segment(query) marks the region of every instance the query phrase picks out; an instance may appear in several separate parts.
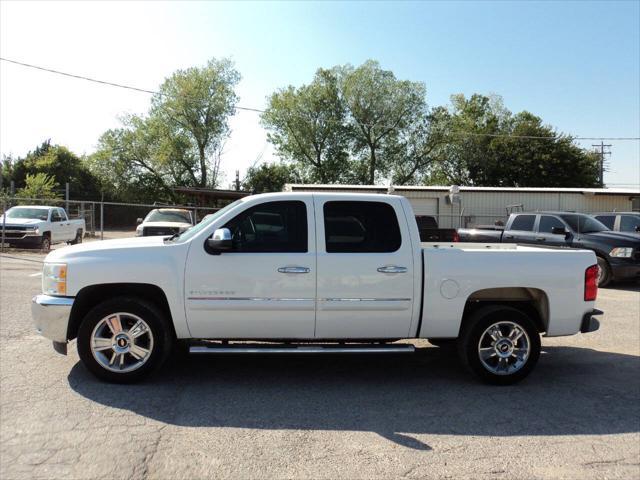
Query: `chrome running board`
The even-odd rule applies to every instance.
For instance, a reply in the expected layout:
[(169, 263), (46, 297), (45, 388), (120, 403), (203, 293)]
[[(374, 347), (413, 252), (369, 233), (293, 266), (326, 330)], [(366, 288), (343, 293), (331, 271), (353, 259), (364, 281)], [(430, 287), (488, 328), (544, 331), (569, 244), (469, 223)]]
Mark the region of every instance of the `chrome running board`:
[(347, 346), (343, 345), (294, 345), (290, 346), (282, 345), (262, 345), (256, 344), (246, 345), (241, 344), (237, 346), (221, 345), (198, 345), (189, 347), (189, 353), (196, 354), (351, 354), (406, 353), (415, 353), (415, 346), (410, 344), (352, 345)]

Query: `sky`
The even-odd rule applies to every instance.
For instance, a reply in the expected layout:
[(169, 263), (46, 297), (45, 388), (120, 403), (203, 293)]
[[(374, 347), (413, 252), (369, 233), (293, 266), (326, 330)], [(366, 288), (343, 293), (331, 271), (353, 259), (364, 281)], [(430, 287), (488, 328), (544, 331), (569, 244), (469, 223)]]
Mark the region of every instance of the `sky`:
[[(230, 57), (243, 77), (237, 89), (242, 107), (264, 108), (267, 96), (279, 88), (309, 82), (317, 68), (376, 59), (399, 78), (426, 83), (427, 101), (432, 106), (447, 104), (451, 94), (499, 94), (511, 111), (529, 110), (560, 131), (580, 137), (640, 137), (640, 1), (616, 1), (523, 2), (519, 1), (413, 2), (109, 2), (1, 1), (0, 6), (0, 53), (2, 57), (154, 91), (176, 69), (203, 65), (211, 58)], [(151, 95), (81, 81), (0, 62), (0, 154), (22, 156), (48, 138), (82, 155), (94, 152), (99, 136), (107, 129), (117, 127), (122, 114), (147, 112)], [(230, 121), (232, 132), (221, 163), (227, 178), (221, 186), (228, 187), (239, 169), (242, 175), (248, 166), (277, 159), (255, 112), (239, 111)], [(640, 141), (604, 141), (612, 146), (604, 181), (611, 187), (640, 187)], [(580, 143), (591, 149), (592, 140)]]

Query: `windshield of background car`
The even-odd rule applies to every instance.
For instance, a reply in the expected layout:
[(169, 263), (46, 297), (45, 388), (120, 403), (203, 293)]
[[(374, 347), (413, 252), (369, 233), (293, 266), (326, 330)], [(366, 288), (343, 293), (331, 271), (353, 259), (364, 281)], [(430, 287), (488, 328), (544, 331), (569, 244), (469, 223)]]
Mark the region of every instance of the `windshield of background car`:
[(191, 223), (191, 218), (189, 213), (185, 211), (171, 210), (152, 210), (148, 215), (145, 220), (145, 222), (170, 222), (187, 223)]
[(566, 215), (559, 215), (570, 227), (575, 233), (591, 233), (611, 230), (602, 223), (596, 219), (587, 215), (579, 214), (570, 214)]
[(15, 208), (15, 207), (8, 210), (6, 214), (7, 218), (26, 219), (34, 219), (39, 220), (46, 221), (48, 217), (48, 209), (26, 208)]
[(188, 240), (199, 233), (201, 231), (206, 228), (212, 223), (217, 220), (220, 216), (232, 208), (241, 203), (241, 200), (237, 200), (222, 208), (216, 212), (212, 214), (207, 215), (202, 221), (193, 227), (186, 231), (181, 234), (175, 240), (183, 241)]

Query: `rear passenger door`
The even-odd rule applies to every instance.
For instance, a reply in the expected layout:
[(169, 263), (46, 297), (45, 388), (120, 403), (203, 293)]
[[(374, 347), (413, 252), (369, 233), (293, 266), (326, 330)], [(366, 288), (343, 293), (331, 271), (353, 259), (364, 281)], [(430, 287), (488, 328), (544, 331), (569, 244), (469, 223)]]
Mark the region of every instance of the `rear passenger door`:
[(340, 198), (314, 195), (317, 238), (317, 304), (315, 337), (322, 339), (351, 338), (404, 338), (409, 334), (414, 296), (413, 279), (414, 275), (413, 254), (406, 218), (400, 202), (392, 198), (386, 199), (380, 195), (380, 201), (355, 201), (348, 197)]
[(536, 242), (535, 238), (536, 234), (534, 228), (536, 218), (536, 214), (520, 214), (515, 215), (508, 230), (504, 232), (503, 241), (507, 243), (520, 243), (535, 244)]

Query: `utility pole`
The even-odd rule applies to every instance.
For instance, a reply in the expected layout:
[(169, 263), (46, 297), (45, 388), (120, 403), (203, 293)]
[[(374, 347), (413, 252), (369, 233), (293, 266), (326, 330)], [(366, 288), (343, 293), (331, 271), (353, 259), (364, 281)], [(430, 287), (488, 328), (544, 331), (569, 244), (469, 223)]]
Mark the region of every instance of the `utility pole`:
[(239, 170), (236, 170), (235, 189), (237, 191), (241, 190), (240, 189), (240, 183)]
[[(592, 146), (596, 148), (596, 152), (600, 155), (599, 174), (599, 183), (601, 188), (604, 187), (604, 161), (605, 155), (611, 155), (611, 151), (605, 151), (605, 148), (609, 148), (613, 146), (610, 144), (604, 144), (602, 140), (600, 144), (592, 144)], [(600, 151), (597, 151), (598, 147)]]

